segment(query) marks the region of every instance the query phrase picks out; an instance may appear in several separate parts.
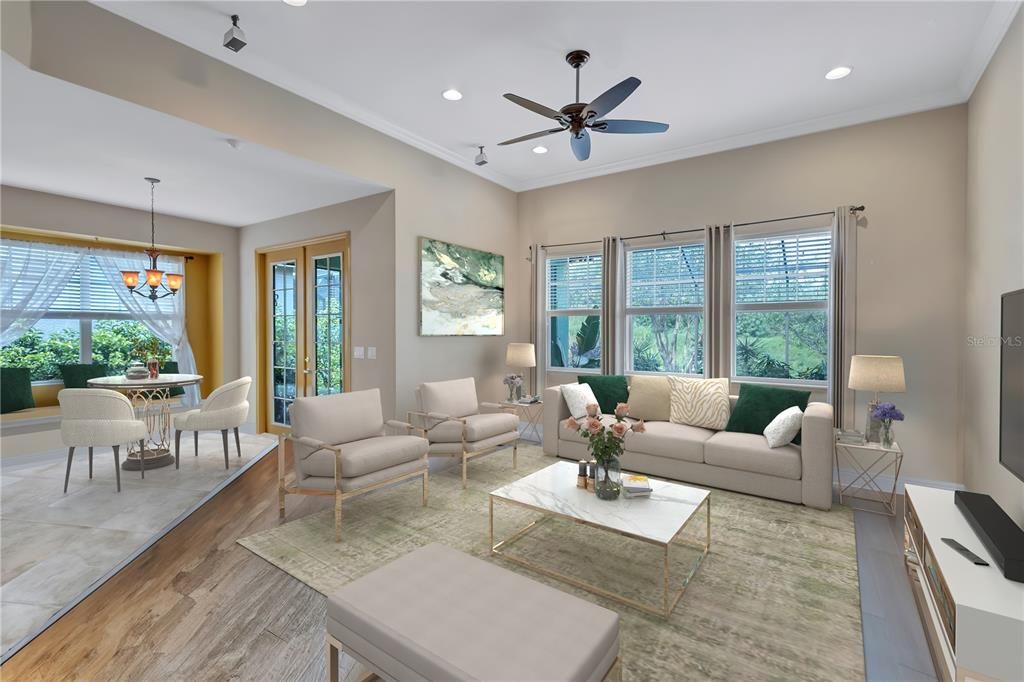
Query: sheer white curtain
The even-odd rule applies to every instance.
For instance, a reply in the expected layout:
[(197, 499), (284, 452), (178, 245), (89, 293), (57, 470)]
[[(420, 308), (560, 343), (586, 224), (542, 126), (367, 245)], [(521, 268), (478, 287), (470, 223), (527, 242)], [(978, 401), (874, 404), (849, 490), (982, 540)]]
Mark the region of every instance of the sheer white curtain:
[(0, 239), (0, 344), (7, 344), (17, 339), (40, 320), (66, 286), (69, 279), (78, 271), (84, 255), (80, 248), (36, 242), (21, 241)]
[[(91, 249), (89, 253), (96, 258), (101, 270), (133, 318), (141, 322), (159, 339), (171, 345), (180, 373), (196, 374), (195, 359), (187, 336), (185, 317), (185, 289), (188, 285), (186, 279), (177, 295), (169, 296), (153, 301), (133, 293), (124, 286), (121, 275), (122, 270), (141, 270), (145, 261), (145, 255), (125, 252)], [(157, 265), (166, 272), (184, 273), (184, 261), (183, 257), (161, 256)], [(190, 386), (185, 389), (184, 405), (196, 406), (200, 400), (197, 386)], [(149, 293), (144, 274), (140, 279), (139, 290)]]

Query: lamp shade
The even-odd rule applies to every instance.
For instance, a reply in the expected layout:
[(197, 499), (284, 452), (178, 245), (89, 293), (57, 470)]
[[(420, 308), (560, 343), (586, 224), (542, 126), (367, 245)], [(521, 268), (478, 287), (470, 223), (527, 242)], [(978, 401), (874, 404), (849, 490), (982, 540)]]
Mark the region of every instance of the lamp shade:
[(906, 389), (903, 362), (901, 356), (863, 355), (854, 355), (851, 359), (849, 382), (849, 388), (856, 391), (869, 391), (885, 393), (903, 393)]
[(507, 367), (520, 368), (531, 368), (536, 366), (535, 345), (531, 343), (509, 343), (507, 348), (506, 363)]

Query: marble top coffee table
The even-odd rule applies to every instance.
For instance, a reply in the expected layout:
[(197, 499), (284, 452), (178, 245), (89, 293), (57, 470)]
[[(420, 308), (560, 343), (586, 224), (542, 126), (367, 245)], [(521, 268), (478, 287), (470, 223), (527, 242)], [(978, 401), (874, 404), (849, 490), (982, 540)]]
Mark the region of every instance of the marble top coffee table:
[[(576, 487), (578, 464), (566, 461), (559, 461), (547, 467), (490, 493), (490, 544), (492, 553), (514, 562), (594, 593), (666, 618), (670, 615), (710, 549), (711, 538), (710, 491), (673, 482), (649, 479), (653, 491), (651, 497), (621, 498), (613, 501), (599, 500), (595, 493)], [(663, 576), (661, 608), (656, 608), (538, 564), (526, 558), (505, 552), (506, 548), (551, 517), (560, 517), (636, 540), (655, 545), (663, 549)], [(494, 515), (495, 501), (521, 506), (545, 513), (543, 517), (496, 544), (494, 540)], [(700, 551), (680, 589), (672, 595), (669, 588), (670, 565), (669, 548), (674, 542), (695, 547)], [(691, 521), (700, 517), (703, 508), (706, 525), (703, 542), (695, 542), (680, 536)], [(586, 557), (592, 561), (599, 561), (600, 557)]]

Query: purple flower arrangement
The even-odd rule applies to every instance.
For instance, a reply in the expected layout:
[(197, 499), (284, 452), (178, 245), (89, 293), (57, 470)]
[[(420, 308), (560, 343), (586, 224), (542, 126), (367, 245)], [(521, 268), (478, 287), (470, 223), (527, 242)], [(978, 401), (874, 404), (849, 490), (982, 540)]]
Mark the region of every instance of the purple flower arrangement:
[(904, 421), (904, 415), (892, 402), (878, 404), (872, 411), (872, 416), (886, 424), (890, 424), (894, 421)]

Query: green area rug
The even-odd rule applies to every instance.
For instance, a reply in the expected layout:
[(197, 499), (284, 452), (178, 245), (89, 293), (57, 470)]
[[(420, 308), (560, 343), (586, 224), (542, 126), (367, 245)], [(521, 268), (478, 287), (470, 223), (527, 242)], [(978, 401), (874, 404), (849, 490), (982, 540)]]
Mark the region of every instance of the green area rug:
[[(346, 502), (342, 543), (333, 542), (333, 511), (329, 509), (238, 540), (240, 544), (325, 595), (371, 570), (428, 543), (438, 541), (617, 611), (621, 617), (621, 649), (627, 680), (851, 680), (864, 678), (859, 592), (852, 511), (840, 506), (827, 513), (796, 505), (718, 490), (712, 492), (712, 550), (668, 620), (572, 587), (488, 554), (488, 491), (554, 462), (535, 445), (520, 446), (518, 471), (511, 470), (511, 453), (499, 452), (470, 463), (468, 489), (462, 490), (459, 467), (431, 474), (429, 508), (421, 508), (419, 482), (409, 482)], [(651, 545), (562, 520), (552, 520), (519, 540), (509, 549), (538, 563), (656, 606), (660, 600), (662, 554)], [(539, 515), (528, 510), (495, 503), (495, 538), (505, 538)], [(677, 588), (688, 569), (692, 550), (680, 544), (671, 555)], [(587, 633), (565, 633), (566, 646)], [(701, 533), (704, 519), (689, 525)]]

